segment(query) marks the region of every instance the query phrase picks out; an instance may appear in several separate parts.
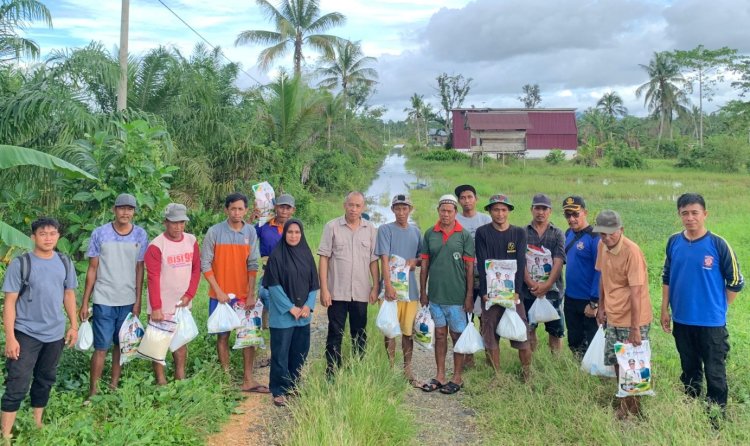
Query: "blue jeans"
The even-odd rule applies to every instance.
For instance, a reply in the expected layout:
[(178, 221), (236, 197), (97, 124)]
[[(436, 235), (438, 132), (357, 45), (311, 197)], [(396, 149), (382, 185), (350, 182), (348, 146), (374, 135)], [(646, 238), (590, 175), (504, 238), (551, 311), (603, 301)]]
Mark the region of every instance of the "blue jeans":
[(310, 325), (287, 328), (270, 328), (271, 357), (269, 389), (274, 397), (285, 395), (293, 390), (299, 378), (301, 370), (305, 362), (310, 346)]

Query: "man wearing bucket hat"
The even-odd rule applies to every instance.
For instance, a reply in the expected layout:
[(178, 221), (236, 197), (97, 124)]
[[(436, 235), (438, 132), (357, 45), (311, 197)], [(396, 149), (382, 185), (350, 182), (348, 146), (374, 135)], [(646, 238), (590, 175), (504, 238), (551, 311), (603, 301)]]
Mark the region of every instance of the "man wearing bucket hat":
[[(596, 268), (601, 274), (597, 323), (602, 324), (607, 323), (604, 364), (614, 366), (618, 377), (620, 373), (613, 345), (618, 342), (631, 344), (638, 346), (649, 337), (649, 331), (652, 318), (652, 310), (649, 296), (647, 267), (644, 255), (638, 245), (623, 235), (623, 223), (618, 213), (612, 210), (603, 210), (597, 215), (593, 232), (600, 234), (601, 239), (598, 248)], [(618, 418), (623, 419), (632, 414), (640, 414), (640, 403), (637, 397), (628, 396), (621, 399), (617, 414)]]
[[(495, 331), (506, 308), (500, 305), (492, 305), (487, 309), (486, 304), (489, 300), (486, 265), (488, 260), (497, 260), (508, 261), (515, 266), (515, 277), (507, 277), (514, 292), (515, 310), (523, 321), (527, 324), (526, 312), (523, 304), (519, 298), (518, 293), (523, 283), (526, 259), (526, 230), (510, 224), (508, 215), (515, 209), (506, 194), (497, 194), (490, 197), (489, 202), (484, 209), (489, 212), (493, 222), (479, 228), (476, 235), (476, 255), (479, 265), (480, 291), (483, 299), (481, 332), (488, 358), (495, 372), (499, 374), (499, 337)], [(511, 346), (518, 350), (522, 369), (522, 376), (525, 382), (530, 379), (530, 369), (532, 354), (529, 341), (511, 341)]]
[(455, 196), (449, 194), (441, 196), (437, 207), (439, 218), (437, 223), (425, 232), (421, 250), (420, 299), (422, 306), (428, 305), (435, 324), (435, 354), (437, 370), (436, 377), (423, 385), (422, 390), (430, 392), (440, 389), (441, 393), (450, 394), (458, 392), (463, 386), (462, 374), (465, 355), (453, 352), (454, 370), (452, 379), (446, 383), (445, 359), (447, 354), (447, 337), (449, 332), (454, 345), (468, 324), (467, 314), (473, 310), (474, 243), (469, 232), (456, 219), (458, 201)]
[[(420, 262), (419, 258), (422, 242), (421, 232), (417, 226), (409, 223), (409, 216), (413, 209), (412, 203), (408, 195), (398, 194), (393, 197), (391, 209), (395, 216), (395, 221), (379, 226), (375, 254), (380, 257), (384, 288), (384, 298), (388, 300), (397, 300), (397, 293), (390, 280), (391, 263), (390, 256), (395, 255), (404, 259), (409, 267), (408, 280), (408, 300), (398, 299), (398, 317), (402, 333), (402, 348), (404, 359), (404, 372), (411, 385), (417, 385), (411, 366), (413, 347), (412, 331), (417, 312), (419, 308), (419, 294), (414, 271)], [(392, 365), (395, 359), (396, 340), (385, 337), (385, 343), (387, 352)]]
[[(164, 223), (165, 231), (154, 239), (148, 246), (145, 257), (145, 264), (148, 275), (148, 304), (147, 309), (151, 320), (158, 322), (167, 319), (171, 320), (179, 307), (189, 307), (197, 291), (200, 278), (200, 253), (196, 237), (183, 231), (188, 220), (186, 206), (176, 203), (171, 203), (165, 208)], [(187, 354), (187, 344), (172, 353), (175, 364), (174, 380), (185, 379), (185, 365)], [(162, 385), (167, 384), (163, 365), (153, 362), (157, 384)]]
[[(140, 315), (144, 270), (144, 257), (148, 242), (148, 237), (144, 229), (132, 223), (137, 207), (135, 196), (124, 193), (116, 197), (113, 208), (114, 220), (97, 228), (92, 232), (87, 253), (89, 260), (81, 306), (79, 313), (81, 320), (87, 320), (91, 315), (94, 335), (94, 351), (91, 360), (89, 397), (97, 393), (97, 386), (102, 374), (107, 352), (114, 345), (112, 352), (112, 367), (110, 387), (117, 388), (121, 373), (119, 341), (119, 331), (128, 314), (132, 312), (136, 316)], [(93, 299), (93, 314), (89, 315), (89, 304)]]

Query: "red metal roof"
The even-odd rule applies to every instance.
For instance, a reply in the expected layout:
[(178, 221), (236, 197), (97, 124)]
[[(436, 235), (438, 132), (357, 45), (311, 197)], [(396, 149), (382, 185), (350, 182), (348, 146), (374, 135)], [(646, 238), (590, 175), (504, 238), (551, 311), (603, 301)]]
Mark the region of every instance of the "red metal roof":
[(468, 126), (471, 130), (522, 130), (529, 129), (531, 125), (529, 118), (528, 113), (475, 113), (467, 112)]
[(574, 112), (562, 113), (536, 112), (529, 112), (528, 117), (531, 124), (527, 131), (527, 135), (577, 135), (577, 130)]

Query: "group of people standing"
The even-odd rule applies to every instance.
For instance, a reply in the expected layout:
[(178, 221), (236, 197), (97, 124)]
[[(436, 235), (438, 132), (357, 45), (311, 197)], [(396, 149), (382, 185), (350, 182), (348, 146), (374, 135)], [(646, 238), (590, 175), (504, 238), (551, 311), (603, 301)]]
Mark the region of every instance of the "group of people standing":
[[(132, 222), (138, 205), (134, 196), (123, 193), (114, 200), (113, 221), (93, 230), (87, 253), (89, 261), (80, 310), (76, 308), (76, 272), (70, 259), (56, 251), (60, 226), (56, 220), (42, 217), (30, 225), (34, 250), (11, 261), (4, 278), (5, 304), (3, 314), (6, 339), (6, 390), (2, 397), (2, 434), (9, 437), (19, 406), (30, 389), (35, 422), (40, 426), (64, 343), (75, 344), (79, 322), (91, 319), (94, 334), (88, 405), (101, 378), (107, 353), (113, 345), (110, 388), (118, 387), (121, 370), (118, 332), (129, 313), (139, 316), (145, 275), (148, 289), (147, 311), (151, 320), (172, 319), (178, 307), (190, 307), (197, 291), (201, 273), (209, 284), (209, 315), (221, 302), (252, 309), (258, 295), (267, 310), (271, 343), (270, 386), (259, 384), (253, 376), (256, 348), (243, 348), (243, 392), (271, 394), (275, 405), (284, 406), (295, 388), (310, 347), (310, 325), (318, 293), (327, 313), (326, 372), (331, 378), (342, 363), (341, 347), (347, 318), (355, 356), (364, 354), (368, 305), (377, 302), (381, 287), (384, 300), (398, 299), (389, 278), (391, 255), (405, 259), (409, 268), (409, 300), (397, 301), (406, 379), (426, 392), (457, 393), (464, 385), (462, 372), (475, 358), (453, 352), (454, 374), (448, 379), (445, 365), (449, 334), (454, 344), (473, 319), (471, 314), (480, 307), (480, 331), (491, 367), (499, 372), (499, 337), (495, 330), (506, 308), (488, 302), (487, 260), (515, 261), (515, 277), (505, 278), (514, 291), (515, 310), (527, 326), (527, 341), (510, 341), (519, 354), (523, 380), (530, 380), (532, 352), (537, 348), (536, 326), (525, 317), (537, 298), (547, 298), (561, 318), (544, 324), (552, 352), (560, 352), (567, 328), (568, 346), (580, 360), (601, 323), (606, 325), (606, 363), (617, 366), (612, 346), (617, 342), (640, 343), (648, 338), (652, 315), (645, 258), (639, 247), (624, 235), (624, 225), (617, 211), (603, 210), (590, 226), (585, 199), (574, 195), (564, 198), (561, 208), (569, 227), (564, 231), (551, 223), (552, 201), (541, 193), (531, 198), (531, 222), (524, 227), (510, 225), (509, 216), (515, 209), (507, 194), (492, 195), (484, 207), (486, 214), (477, 211), (478, 194), (472, 185), (461, 185), (437, 202), (438, 221), (423, 233), (409, 219), (414, 206), (406, 194), (398, 194), (390, 201), (395, 220), (377, 227), (362, 216), (366, 206), (364, 194), (351, 191), (344, 199), (344, 215), (326, 223), (318, 248), (318, 268), (300, 221), (293, 218), (296, 200), (286, 193), (275, 199), (275, 217), (261, 225), (248, 224), (248, 197), (236, 192), (224, 200), (225, 220), (209, 228), (200, 247), (195, 236), (186, 232), (187, 208), (174, 202), (164, 210), (164, 232), (149, 242), (146, 231)], [(708, 214), (703, 196), (689, 192), (678, 199), (677, 208), (684, 230), (668, 238), (662, 281), (661, 324), (664, 331), (673, 333), (682, 366), (681, 380), (688, 396), (700, 397), (705, 374), (708, 400), (724, 408), (727, 402), (726, 359), (729, 348), (726, 321), (727, 308), (745, 284), (735, 254), (727, 242), (704, 227)], [(414, 320), (420, 306), (428, 306), (435, 325), (436, 376), (425, 383), (417, 380), (411, 367)], [(527, 244), (550, 251), (542, 276), (526, 265)], [(229, 332), (216, 335), (218, 360), (226, 371), (230, 365)], [(185, 379), (186, 345), (173, 352), (176, 379)], [(640, 412), (637, 398), (623, 398), (618, 417)], [(163, 366), (153, 363), (157, 384), (167, 383)], [(392, 363), (395, 359), (396, 342), (386, 337), (385, 346)], [(262, 257), (266, 260), (260, 288), (255, 290)], [(69, 321), (68, 331), (61, 307)]]

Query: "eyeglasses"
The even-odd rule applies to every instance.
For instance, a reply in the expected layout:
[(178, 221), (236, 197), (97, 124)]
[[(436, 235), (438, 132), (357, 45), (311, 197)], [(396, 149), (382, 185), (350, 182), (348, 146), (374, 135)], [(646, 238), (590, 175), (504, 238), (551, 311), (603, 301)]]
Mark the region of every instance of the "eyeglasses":
[(574, 218), (578, 218), (580, 214), (579, 212), (565, 212), (564, 215), (566, 219), (573, 217)]

